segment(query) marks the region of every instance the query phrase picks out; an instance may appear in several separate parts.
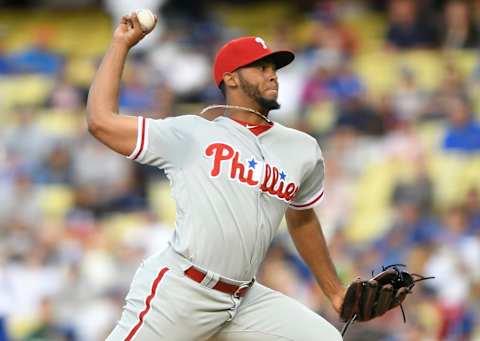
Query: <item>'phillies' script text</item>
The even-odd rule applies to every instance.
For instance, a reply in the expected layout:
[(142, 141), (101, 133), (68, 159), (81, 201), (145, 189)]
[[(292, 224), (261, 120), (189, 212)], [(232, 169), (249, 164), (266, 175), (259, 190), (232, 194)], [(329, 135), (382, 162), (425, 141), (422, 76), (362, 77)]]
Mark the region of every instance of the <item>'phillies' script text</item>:
[(264, 162), (263, 181), (256, 178), (255, 174), (257, 174), (256, 169), (258, 162), (253, 158), (246, 162), (240, 161), (240, 153), (228, 144), (216, 142), (207, 146), (204, 151), (205, 156), (209, 158), (213, 158), (212, 166), (210, 172), (210, 176), (214, 178), (219, 176), (225, 169), (228, 173), (229, 180), (238, 181), (243, 184), (256, 187), (259, 186), (260, 190), (287, 202), (291, 202), (300, 188), (293, 182), (287, 182), (286, 179), (287, 174), (282, 170), (277, 167)]

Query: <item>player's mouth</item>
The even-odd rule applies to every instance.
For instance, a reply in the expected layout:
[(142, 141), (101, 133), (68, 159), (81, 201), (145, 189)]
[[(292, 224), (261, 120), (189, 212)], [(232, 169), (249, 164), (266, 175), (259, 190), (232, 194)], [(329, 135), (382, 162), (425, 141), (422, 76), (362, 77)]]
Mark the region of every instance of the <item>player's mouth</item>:
[(265, 91), (272, 93), (276, 95), (278, 94), (278, 88), (270, 88), (272, 89), (268, 89)]

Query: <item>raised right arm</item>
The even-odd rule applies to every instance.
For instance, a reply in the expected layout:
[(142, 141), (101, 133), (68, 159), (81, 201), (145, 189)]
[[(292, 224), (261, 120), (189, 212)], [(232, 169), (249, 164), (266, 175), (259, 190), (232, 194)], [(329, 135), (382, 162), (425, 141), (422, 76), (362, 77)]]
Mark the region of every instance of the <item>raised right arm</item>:
[(121, 21), (114, 33), (111, 45), (103, 59), (90, 88), (87, 104), (87, 122), (89, 132), (100, 141), (116, 152), (125, 155), (130, 155), (136, 146), (137, 136), (137, 118), (128, 116), (119, 115), (118, 101), (120, 84), (123, 69), (129, 49), (141, 40), (148, 32), (143, 32), (141, 28), (135, 13), (130, 14), (132, 15), (122, 17)]

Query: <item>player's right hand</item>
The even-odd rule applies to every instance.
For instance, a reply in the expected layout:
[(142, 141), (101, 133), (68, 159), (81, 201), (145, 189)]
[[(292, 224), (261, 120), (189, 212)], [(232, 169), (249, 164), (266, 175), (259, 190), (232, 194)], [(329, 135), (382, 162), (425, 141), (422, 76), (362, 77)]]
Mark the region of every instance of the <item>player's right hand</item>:
[(149, 33), (154, 29), (158, 20), (158, 16), (155, 16), (155, 23), (151, 30), (146, 32), (142, 31), (139, 21), (135, 12), (133, 12), (129, 15), (122, 16), (119, 26), (115, 30), (113, 36), (113, 41), (118, 43), (125, 44), (126, 48), (130, 48), (135, 45)]

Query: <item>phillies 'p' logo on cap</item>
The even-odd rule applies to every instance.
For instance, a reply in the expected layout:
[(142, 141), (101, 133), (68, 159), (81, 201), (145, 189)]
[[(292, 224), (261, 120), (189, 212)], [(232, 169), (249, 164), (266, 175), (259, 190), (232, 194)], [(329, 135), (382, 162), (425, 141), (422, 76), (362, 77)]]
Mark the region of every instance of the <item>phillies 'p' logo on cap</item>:
[(225, 44), (218, 52), (215, 58), (213, 71), (215, 81), (218, 87), (223, 79), (223, 75), (227, 72), (232, 72), (241, 67), (245, 66), (268, 56), (271, 57), (277, 69), (284, 67), (293, 61), (294, 57), (294, 52), (287, 50), (274, 51), (270, 50), (263, 39), (259, 37), (248, 36), (232, 40)]

